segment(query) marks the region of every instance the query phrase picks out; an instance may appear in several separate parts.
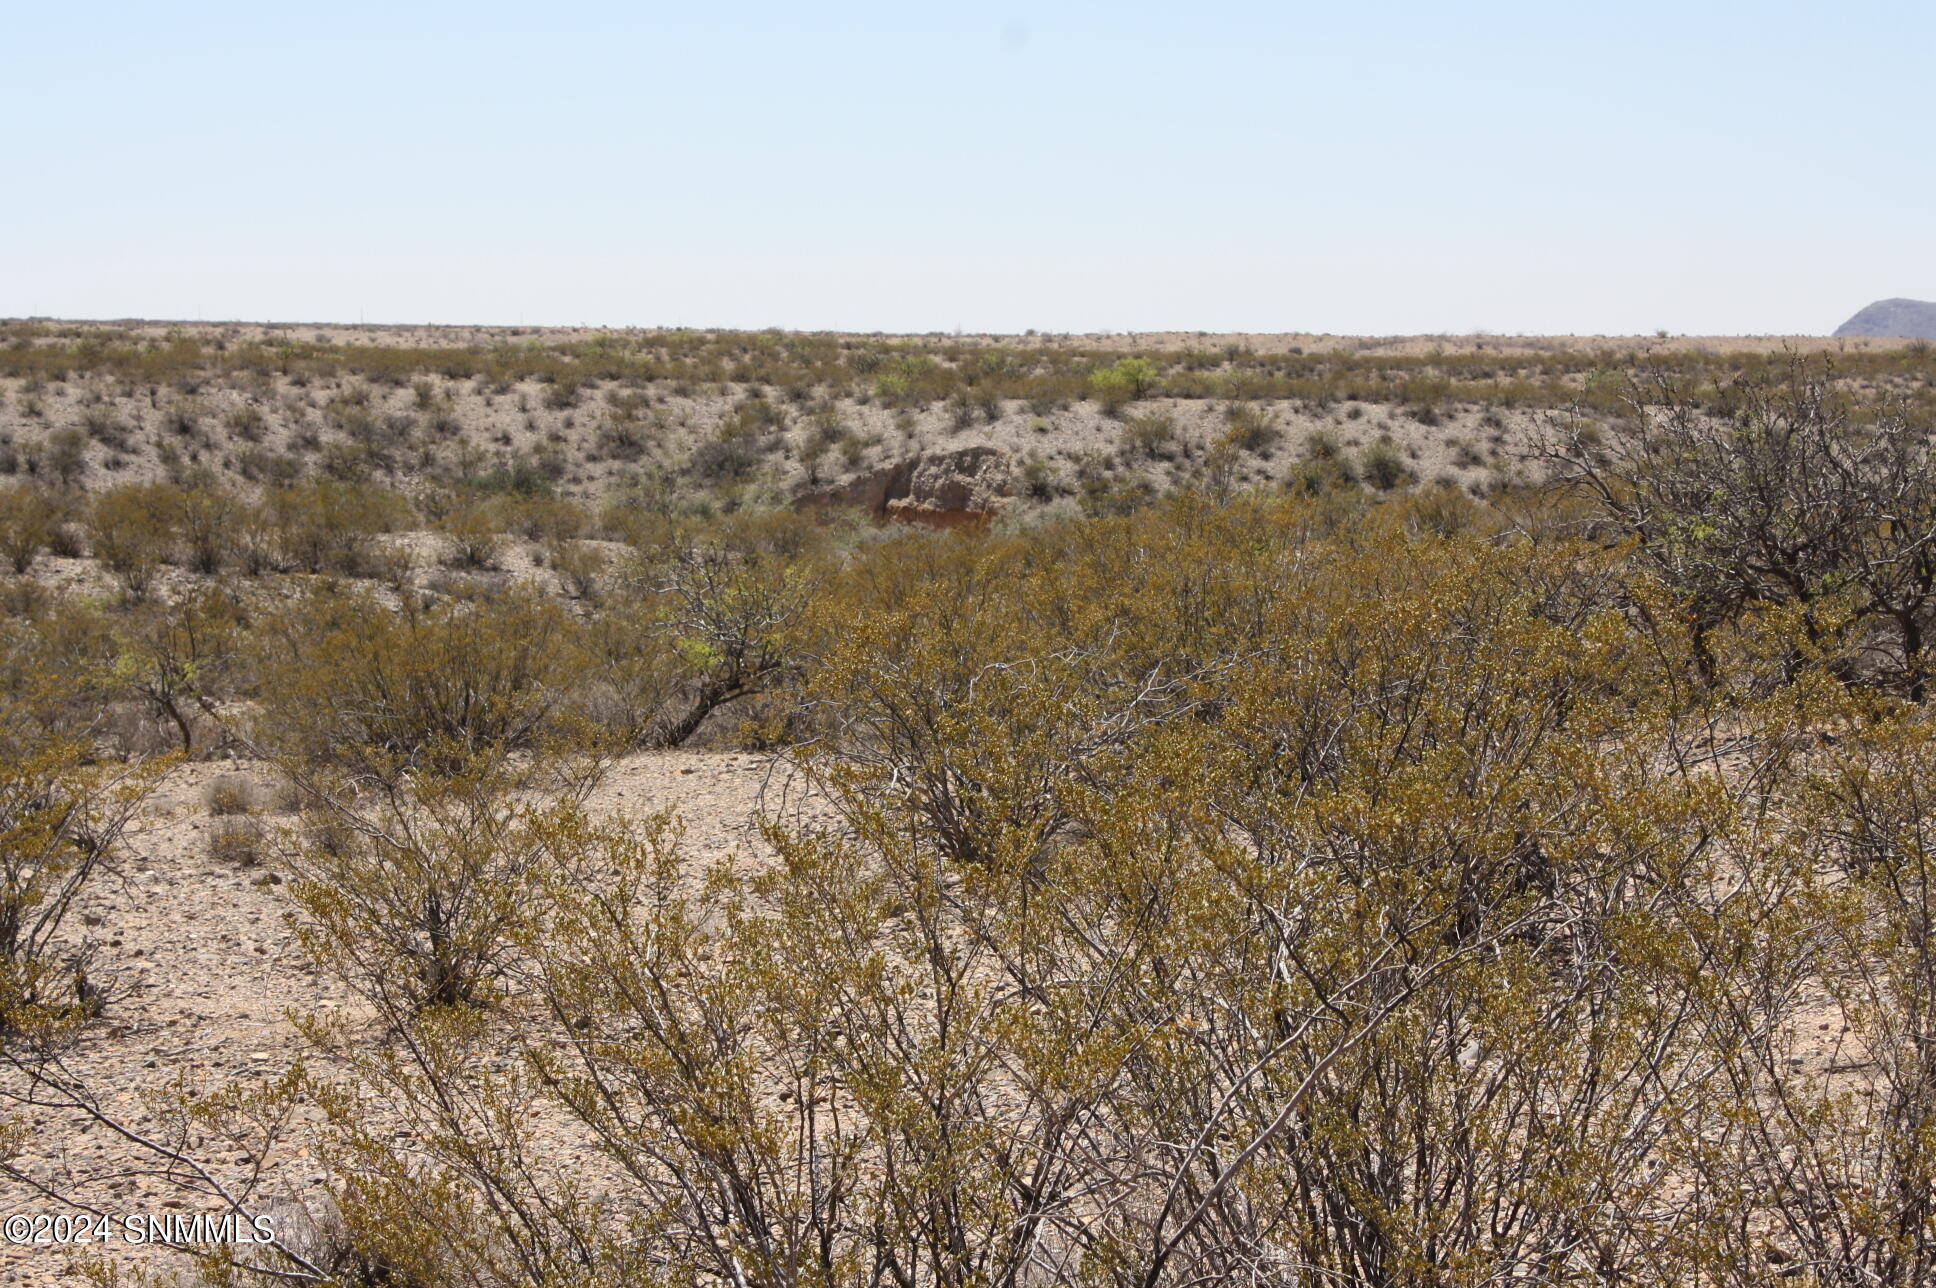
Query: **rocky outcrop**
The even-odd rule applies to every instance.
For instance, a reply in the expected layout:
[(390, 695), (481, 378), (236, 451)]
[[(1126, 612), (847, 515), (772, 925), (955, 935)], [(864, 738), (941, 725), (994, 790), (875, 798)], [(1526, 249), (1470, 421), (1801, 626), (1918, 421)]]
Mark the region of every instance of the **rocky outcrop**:
[(1891, 337), (1936, 340), (1936, 303), (1902, 298), (1893, 298), (1875, 302), (1860, 310), (1832, 334), (1837, 337)]
[(948, 528), (985, 524), (1014, 492), (1014, 473), (1009, 456), (997, 447), (978, 446), (924, 454), (856, 477), (836, 486), (805, 493), (795, 502), (798, 508), (850, 507), (863, 510), (882, 522), (913, 523), (931, 527)]
[(864, 511), (884, 520), (889, 500), (907, 495), (916, 460), (909, 460), (854, 476), (839, 484), (807, 491), (795, 497), (795, 509), (852, 508)]

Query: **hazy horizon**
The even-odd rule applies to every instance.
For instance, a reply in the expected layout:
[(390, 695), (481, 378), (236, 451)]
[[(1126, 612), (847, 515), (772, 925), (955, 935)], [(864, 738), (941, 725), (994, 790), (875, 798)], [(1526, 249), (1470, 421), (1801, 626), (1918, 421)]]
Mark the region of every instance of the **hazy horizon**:
[[(145, 327), (226, 327), (323, 328), (376, 331), (439, 330), (499, 330), (687, 332), (773, 332), (861, 337), (945, 338), (951, 336), (1046, 337), (1227, 336), (1242, 335), (1389, 340), (1420, 339), (1650, 339), (1658, 337), (1686, 340), (1717, 338), (1833, 340), (1830, 330), (1775, 332), (1678, 332), (1659, 327), (1652, 331), (1507, 331), (1485, 328), (1463, 330), (1413, 331), (1216, 330), (1205, 328), (1155, 327), (1138, 330), (1095, 328), (1083, 330), (1028, 328), (1017, 330), (932, 329), (919, 331), (830, 327), (747, 326), (732, 324), (635, 322), (627, 323), (540, 322), (486, 318), (472, 320), (416, 321), (405, 319), (321, 319), (313, 318), (109, 316), (26, 314), (0, 317), (0, 323)], [(1890, 337), (1853, 337), (1881, 343)]]

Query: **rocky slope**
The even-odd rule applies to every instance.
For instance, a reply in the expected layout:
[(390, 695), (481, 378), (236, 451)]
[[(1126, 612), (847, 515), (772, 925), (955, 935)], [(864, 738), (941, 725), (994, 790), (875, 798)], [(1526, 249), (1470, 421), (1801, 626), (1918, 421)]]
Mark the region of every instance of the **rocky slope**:
[(1902, 298), (1892, 298), (1874, 302), (1863, 308), (1834, 331), (1834, 337), (1891, 337), (1936, 340), (1936, 303)]

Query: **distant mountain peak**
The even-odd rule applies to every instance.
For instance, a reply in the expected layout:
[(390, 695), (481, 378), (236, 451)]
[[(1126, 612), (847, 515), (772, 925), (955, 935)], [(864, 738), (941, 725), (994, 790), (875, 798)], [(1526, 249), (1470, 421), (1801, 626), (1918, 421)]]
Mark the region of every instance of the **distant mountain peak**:
[(1863, 308), (1833, 332), (1835, 337), (1894, 337), (1936, 340), (1936, 303), (1902, 298), (1892, 298), (1874, 302)]

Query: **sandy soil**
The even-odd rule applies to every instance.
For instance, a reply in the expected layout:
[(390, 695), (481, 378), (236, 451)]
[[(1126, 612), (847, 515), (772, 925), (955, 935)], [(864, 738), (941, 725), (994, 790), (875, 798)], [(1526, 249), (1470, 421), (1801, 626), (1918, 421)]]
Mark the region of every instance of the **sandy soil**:
[[(99, 944), (99, 970), (112, 981), (114, 1000), (72, 1056), (71, 1067), (103, 1091), (107, 1109), (135, 1124), (149, 1124), (143, 1100), (182, 1079), (199, 1088), (263, 1086), (283, 1073), (305, 1048), (289, 1013), (359, 1015), (356, 997), (306, 959), (292, 930), (288, 883), (271, 848), (261, 863), (245, 864), (213, 855), (209, 838), (230, 821), (210, 814), (210, 786), (217, 778), (242, 777), (261, 785), (260, 799), (273, 809), (274, 786), (262, 765), (214, 760), (179, 766), (149, 799), (114, 864), (74, 912), (73, 927)], [(811, 819), (826, 817), (826, 807), (768, 757), (748, 753), (682, 751), (634, 755), (616, 763), (591, 799), (593, 812), (609, 817), (637, 817), (670, 807), (682, 821), (684, 850), (695, 868), (715, 858), (757, 864), (766, 857), (756, 824), (762, 810)], [(153, 1160), (109, 1132), (70, 1115), (39, 1113), (17, 1161), (46, 1182), (116, 1217), (188, 1215), (211, 1209), (202, 1199), (187, 1199), (151, 1171)], [(284, 1214), (290, 1201), (315, 1205), (325, 1179), (298, 1126), (287, 1143), (262, 1160), (204, 1145), (205, 1155), (231, 1181), (261, 1167), (266, 1207)], [(1827, 1001), (1819, 998), (1798, 1017), (1787, 1062), (1796, 1070), (1843, 1075), (1864, 1067)], [(16, 1246), (0, 1241), (0, 1285), (69, 1286), (85, 1283), (66, 1249)], [(18, 1183), (0, 1181), (0, 1218), (61, 1211), (56, 1203)], [(166, 1254), (112, 1242), (87, 1250), (118, 1264), (155, 1266)], [(552, 1138), (559, 1157), (576, 1157), (584, 1143)]]
[[(107, 1109), (146, 1124), (144, 1098), (182, 1080), (211, 1091), (226, 1083), (263, 1085), (285, 1072), (305, 1045), (288, 1018), (290, 1011), (325, 1014), (358, 1005), (347, 989), (305, 959), (293, 933), (287, 883), (272, 852), (258, 865), (243, 865), (211, 855), (210, 835), (227, 821), (210, 816), (209, 783), (232, 774), (269, 783), (260, 765), (206, 761), (177, 768), (147, 802), (112, 869), (95, 884), (71, 919), (75, 931), (94, 939), (115, 1000), (73, 1054), (70, 1067), (103, 1091)], [(590, 800), (594, 812), (622, 818), (672, 808), (682, 822), (685, 849), (696, 865), (718, 857), (757, 861), (763, 849), (755, 824), (763, 793), (769, 807), (815, 808), (781, 782), (767, 757), (685, 751), (636, 755), (616, 764)], [(165, 1215), (203, 1210), (148, 1172), (154, 1160), (107, 1131), (67, 1115), (38, 1113), (18, 1164), (111, 1215)], [(15, 1246), (0, 1239), (0, 1285), (64, 1285), (83, 1283), (62, 1248)], [(264, 1160), (264, 1195), (313, 1196), (323, 1178), (305, 1146), (295, 1143)], [(0, 1181), (0, 1218), (64, 1210), (20, 1184)], [(104, 1246), (110, 1259), (154, 1264), (155, 1251), (113, 1242)], [(225, 1176), (237, 1178), (257, 1165), (227, 1150), (213, 1154)]]

